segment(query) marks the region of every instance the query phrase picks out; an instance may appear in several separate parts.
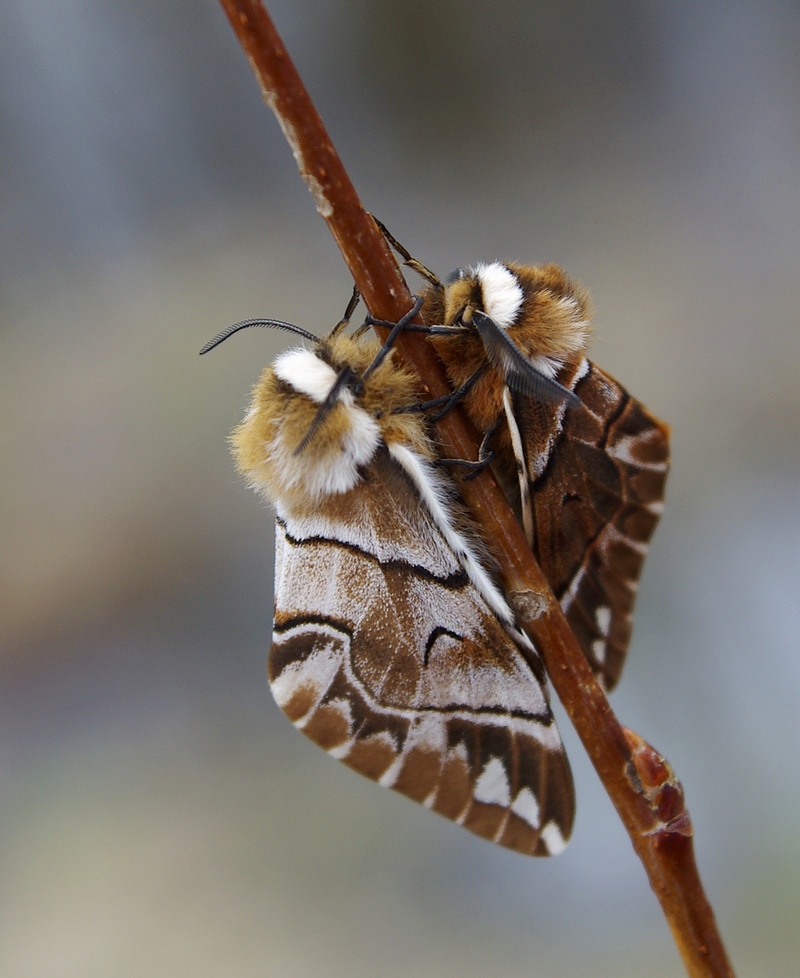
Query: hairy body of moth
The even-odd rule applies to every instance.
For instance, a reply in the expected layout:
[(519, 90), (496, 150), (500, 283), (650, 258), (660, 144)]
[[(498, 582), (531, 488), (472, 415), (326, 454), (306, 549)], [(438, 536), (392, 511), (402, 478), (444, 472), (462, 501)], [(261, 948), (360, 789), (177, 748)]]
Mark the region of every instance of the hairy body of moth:
[[(669, 460), (668, 429), (618, 383), (585, 357), (590, 328), (587, 294), (556, 265), (532, 266), (494, 262), (456, 271), (445, 284), (434, 284), (425, 293), (424, 317), (428, 324), (455, 327), (449, 334), (430, 336), (456, 390), (468, 386), (461, 403), (480, 432), (493, 432), (490, 443), (495, 471), (526, 532), (530, 545), (595, 673), (608, 690), (619, 680), (631, 634), (633, 606), (647, 546), (661, 512)], [(481, 313), (490, 319), (499, 340), (508, 339), (541, 376), (555, 381), (581, 401), (574, 408), (556, 394), (541, 397), (514, 389), (507, 352), (476, 328)]]
[[(238, 468), (276, 510), (275, 625), (268, 672), (275, 699), (296, 726), (335, 757), (383, 785), (395, 789), (490, 840), (525, 854), (548, 855), (562, 850), (570, 833), (574, 809), (571, 774), (546, 696), (544, 676), (535, 651), (515, 628), (512, 613), (487, 569), (485, 554), (466, 528), (444, 472), (433, 467), (435, 455), (421, 414), (401, 411), (415, 401), (414, 380), (391, 361), (391, 354), (370, 373), (377, 347), (339, 335), (318, 343), (317, 348), (288, 350), (263, 375), (254, 391), (249, 412), (231, 437)], [(297, 453), (343, 370), (365, 381), (342, 386), (339, 396), (303, 450)]]

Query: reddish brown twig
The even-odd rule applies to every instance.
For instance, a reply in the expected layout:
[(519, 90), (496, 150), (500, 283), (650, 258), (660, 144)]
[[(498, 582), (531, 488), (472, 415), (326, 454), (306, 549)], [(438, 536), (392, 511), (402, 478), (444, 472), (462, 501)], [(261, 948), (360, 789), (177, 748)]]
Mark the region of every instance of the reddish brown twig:
[[(532, 554), (521, 529), (490, 473), (486, 470), (476, 479), (462, 483), (465, 502), (500, 561), (504, 586), (542, 657), (555, 688), (628, 831), (670, 925), (689, 975), (693, 978), (732, 978), (733, 973), (698, 875), (693, 855), (691, 823), (683, 803), (682, 789), (667, 762), (635, 734), (620, 727)], [(314, 106), (265, 9), (258, 0), (220, 0), (253, 68), (265, 98), (277, 116), (320, 213), (331, 230), (372, 315), (394, 322), (410, 309), (412, 297), (384, 238), (361, 204)], [(397, 341), (403, 357), (418, 373), (425, 393), (434, 398), (448, 392), (446, 377), (427, 344), (419, 335), (406, 334)], [(443, 450), (449, 457), (476, 458), (477, 437), (459, 411), (450, 411), (439, 424)]]

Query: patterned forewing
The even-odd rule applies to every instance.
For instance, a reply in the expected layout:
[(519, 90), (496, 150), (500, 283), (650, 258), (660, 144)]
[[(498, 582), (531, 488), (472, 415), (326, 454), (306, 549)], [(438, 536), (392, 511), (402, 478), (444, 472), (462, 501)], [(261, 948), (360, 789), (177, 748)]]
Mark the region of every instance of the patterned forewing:
[[(406, 795), (484, 837), (522, 853), (544, 855), (560, 851), (570, 834), (574, 807), (571, 774), (541, 681), (458, 566), (422, 507), (397, 496), (398, 481), (370, 470), (367, 481), (384, 487), (383, 493), (359, 492), (359, 505), (374, 509), (362, 524), (368, 528), (359, 538), (350, 519), (338, 527), (329, 512), (325, 537), (314, 526), (278, 513), (275, 628), (268, 669), (271, 686), (279, 706), (308, 737), (359, 772)], [(419, 524), (407, 539), (426, 541), (423, 561), (405, 546), (401, 555), (381, 536), (379, 555), (369, 526), (380, 527), (382, 507), (393, 507), (394, 518)]]
[[(547, 421), (551, 434), (547, 441), (529, 443), (529, 466), (534, 504), (534, 553), (593, 669), (609, 691), (620, 677), (631, 634), (633, 609), (640, 575), (650, 539), (662, 510), (669, 455), (666, 429), (610, 376), (588, 361), (584, 361), (573, 385), (584, 407), (563, 413), (554, 425), (552, 410)], [(528, 402), (530, 415), (525, 423), (528, 431), (542, 430), (541, 406)]]

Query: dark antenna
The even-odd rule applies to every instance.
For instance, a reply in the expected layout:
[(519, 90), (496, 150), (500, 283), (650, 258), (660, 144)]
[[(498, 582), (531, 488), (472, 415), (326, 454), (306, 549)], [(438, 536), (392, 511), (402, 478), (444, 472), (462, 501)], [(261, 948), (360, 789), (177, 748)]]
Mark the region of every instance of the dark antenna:
[(360, 299), (360, 292), (357, 286), (354, 286), (352, 294), (345, 311), (343, 317), (333, 328), (329, 336), (331, 338), (337, 335), (348, 325)]
[(320, 405), (312, 422), (303, 438), (292, 454), (296, 456), (303, 453), (337, 402), (342, 390), (357, 377), (350, 367), (346, 366), (339, 373), (325, 400)]
[(203, 355), (211, 350), (235, 333), (243, 329), (256, 326), (261, 327), (272, 327), (287, 330), (314, 342), (318, 342), (318, 337), (306, 330), (291, 323), (272, 319), (250, 319), (233, 324), (223, 330), (203, 346), (199, 353)]
[(483, 342), (488, 359), (502, 377), (505, 383), (512, 391), (551, 403), (565, 403), (569, 407), (579, 407), (582, 403), (574, 392), (540, 371), (524, 356), (502, 328), (483, 312), (476, 310), (472, 314), (472, 321)]

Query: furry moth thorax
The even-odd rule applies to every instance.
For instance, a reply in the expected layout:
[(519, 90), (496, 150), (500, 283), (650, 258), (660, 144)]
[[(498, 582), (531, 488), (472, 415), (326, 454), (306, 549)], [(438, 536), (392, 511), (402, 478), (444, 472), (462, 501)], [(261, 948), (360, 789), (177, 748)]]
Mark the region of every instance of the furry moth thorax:
[[(453, 387), (459, 388), (486, 363), (486, 350), (473, 322), (474, 312), (482, 312), (507, 333), (519, 351), (545, 376), (556, 378), (563, 368), (576, 367), (584, 357), (591, 330), (587, 292), (570, 279), (561, 268), (553, 264), (534, 266), (494, 261), (456, 270), (440, 287), (432, 286), (425, 293), (424, 317), (427, 323), (461, 328), (457, 334), (431, 337), (437, 352), (444, 362)], [(502, 409), (502, 386), (491, 372), (477, 383), (465, 406), (472, 419), (481, 430), (486, 430)]]
[(451, 274), (441, 290), (442, 318), (434, 320), (447, 324), (460, 323), (469, 328), (474, 310), (483, 311), (499, 326), (512, 332), (521, 350), (529, 356), (546, 356), (559, 359), (582, 354), (585, 350), (590, 331), (588, 315), (588, 294), (554, 264), (533, 266), (495, 261), (457, 270)]
[[(248, 413), (230, 437), (237, 467), (253, 486), (273, 503), (289, 504), (292, 509), (318, 506), (323, 498), (350, 492), (360, 480), (360, 469), (372, 459), (380, 447), (402, 442), (422, 457), (431, 458), (432, 450), (421, 414), (398, 411), (416, 401), (415, 380), (409, 372), (395, 364), (391, 351), (364, 381), (360, 381), (380, 349), (378, 344), (339, 335), (318, 342), (313, 349), (297, 347), (285, 351), (267, 368), (254, 388)], [(297, 452), (341, 372), (348, 369), (354, 381), (344, 385), (337, 400), (304, 450)]]
[[(423, 413), (405, 410), (417, 401), (415, 377), (394, 363), (391, 350), (374, 366), (380, 345), (337, 334), (316, 343), (314, 349), (298, 347), (284, 351), (264, 373), (255, 387), (248, 413), (230, 435), (236, 466), (252, 486), (274, 505), (278, 518), (297, 521), (335, 512), (355, 524), (363, 522), (373, 494), (382, 492), (376, 484), (377, 464), (383, 457), (391, 464), (380, 466), (382, 479), (400, 479), (404, 484), (398, 496), (410, 510), (421, 506), (430, 514), (433, 524), (489, 607), (523, 646), (531, 643), (517, 630), (513, 613), (487, 568), (488, 554), (466, 519), (449, 478), (432, 464), (436, 456)], [(408, 514), (399, 510), (385, 515), (379, 533), (390, 540)], [(348, 378), (319, 425), (318, 412), (344, 374)]]

